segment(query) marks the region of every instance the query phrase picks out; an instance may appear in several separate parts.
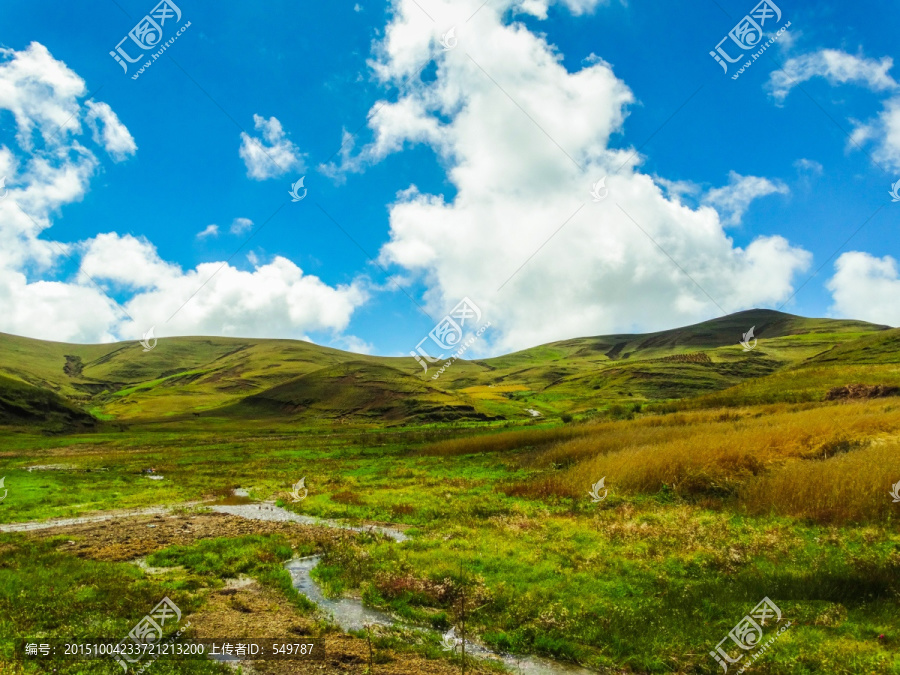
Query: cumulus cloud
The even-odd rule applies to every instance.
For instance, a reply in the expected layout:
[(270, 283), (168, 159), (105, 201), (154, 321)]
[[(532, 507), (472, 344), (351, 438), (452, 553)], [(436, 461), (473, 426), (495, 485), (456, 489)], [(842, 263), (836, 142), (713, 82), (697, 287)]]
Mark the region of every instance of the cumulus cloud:
[(137, 150), (135, 141), (128, 129), (123, 125), (107, 103), (87, 101), (86, 105), (88, 110), (86, 120), (92, 131), (94, 142), (103, 146), (113, 159), (118, 162), (124, 161), (127, 157), (135, 154)]
[(12, 112), (17, 128), (17, 142), (24, 149), (30, 151), (34, 146), (33, 132), (38, 131), (46, 144), (56, 144), (69, 133), (80, 133), (82, 109), (77, 99), (85, 95), (85, 82), (62, 62), (54, 59), (45, 46), (33, 41), (25, 50), (0, 49), (0, 83), (0, 108)]
[(851, 120), (853, 127), (849, 148), (859, 148), (872, 144), (872, 156), (877, 162), (886, 164), (895, 169), (900, 169), (900, 91), (900, 85), (889, 73), (893, 66), (893, 59), (886, 56), (879, 59), (872, 59), (833, 49), (824, 49), (790, 59), (786, 62), (783, 70), (772, 72), (767, 86), (771, 94), (779, 105), (783, 104), (793, 87), (815, 77), (823, 77), (832, 85), (852, 84), (877, 93), (888, 92), (890, 96), (884, 100), (882, 111), (875, 117), (867, 121)]
[(131, 288), (153, 288), (159, 279), (177, 273), (178, 267), (163, 261), (158, 255), (154, 247), (147, 239), (112, 233), (103, 233), (82, 244), (84, 251), (81, 261), (81, 270), (95, 279), (109, 280)]
[(894, 326), (900, 325), (900, 304), (896, 301), (900, 293), (900, 277), (896, 260), (890, 256), (878, 258), (864, 252), (852, 251), (841, 255), (835, 265), (836, 272), (827, 284), (833, 298), (832, 312), (838, 316), (857, 319)]
[(876, 161), (885, 163), (896, 169), (900, 169), (900, 95), (885, 102), (883, 109), (876, 118), (865, 123), (858, 123), (851, 135), (853, 143), (860, 146), (870, 142), (874, 143), (873, 156)]
[(261, 133), (261, 138), (254, 137), (244, 132), (241, 133), (241, 144), (239, 153), (245, 164), (248, 177), (260, 181), (280, 176), (294, 169), (302, 173), (305, 169), (305, 156), (300, 152), (298, 147), (288, 139), (279, 120), (273, 116), (266, 120), (263, 116), (254, 114), (254, 128)]
[(233, 235), (241, 235), (252, 229), (254, 224), (250, 218), (240, 217), (233, 220), (230, 230)]
[(703, 199), (703, 203), (716, 209), (719, 213), (724, 224), (729, 225), (739, 224), (749, 205), (756, 199), (773, 194), (789, 194), (789, 188), (779, 181), (772, 181), (766, 178), (753, 176), (743, 176), (731, 170), (728, 185), (710, 190)]
[[(317, 330), (339, 333), (345, 329), (355, 308), (364, 302), (368, 293), (359, 282), (332, 287), (283, 258), (253, 262), (251, 270), (241, 270), (222, 262), (209, 262), (190, 270), (162, 259), (153, 243), (144, 238), (107, 231), (80, 243), (48, 240), (53, 217), (64, 206), (83, 199), (99, 163), (90, 141), (118, 161), (137, 152), (135, 141), (108, 104), (83, 100), (87, 90), (81, 78), (36, 42), (23, 50), (0, 49), (0, 110), (9, 111), (16, 125), (16, 147), (0, 146), (0, 176), (6, 176), (7, 196), (0, 203), (0, 331), (58, 341), (97, 342), (138, 338), (152, 325), (159, 336), (194, 334), (300, 337)], [(66, 280), (52, 280), (65, 260), (80, 262), (77, 271)], [(270, 120), (263, 125), (268, 140), (283, 141), (279, 127)], [(197, 237), (215, 236), (219, 227), (210, 224)], [(87, 141), (83, 136), (84, 124), (93, 132)], [(121, 298), (120, 307), (111, 298)]]
[[(668, 327), (713, 317), (721, 312), (705, 293), (728, 311), (781, 302), (792, 293), (794, 275), (808, 266), (809, 254), (779, 237), (761, 237), (740, 248), (727, 237), (717, 211), (708, 205), (693, 209), (667, 197), (650, 176), (640, 173), (631, 148), (610, 148), (610, 135), (621, 132), (634, 95), (603, 59), (588, 59), (579, 70), (568, 72), (557, 49), (521, 23), (509, 21), (509, 10), (517, 8), (542, 17), (550, 3), (497, 0), (482, 7), (477, 21), (464, 23), (468, 15), (448, 0), (431, 2), (429, 12), (437, 19), (434, 26), (412, 0), (394, 0), (392, 18), (376, 48), (372, 68), (379, 80), (401, 87), (397, 102), (381, 102), (369, 121), (372, 140), (333, 167), (335, 171), (352, 170), (414, 144), (427, 144), (439, 155), (457, 192), (453, 199), (422, 192), (415, 184), (400, 193), (390, 208), (390, 239), (380, 252), (381, 261), (425, 282), (428, 309), (439, 317), (466, 295), (482, 307), (497, 352), (573, 336)], [(444, 53), (437, 44), (443, 29), (457, 25), (458, 48)], [(610, 197), (599, 203), (591, 202), (590, 186), (605, 175)], [(742, 206), (738, 186), (718, 200), (731, 206), (731, 216)], [(561, 2), (575, 13), (592, 10), (597, 2)], [(411, 76), (433, 60), (437, 71), (426, 79)], [(763, 189), (742, 184), (745, 200)]]
[(203, 230), (195, 236), (199, 239), (203, 239), (209, 237), (217, 237), (219, 233), (218, 225), (214, 224), (210, 224)]
[(118, 288), (140, 289), (123, 306), (133, 320), (127, 319), (120, 323), (117, 330), (124, 335), (139, 335), (155, 324), (157, 336), (194, 334), (258, 337), (304, 337), (307, 332), (319, 330), (343, 331), (347, 326), (354, 310), (366, 300), (367, 292), (357, 283), (332, 288), (315, 276), (307, 275), (290, 260), (279, 256), (265, 264), (257, 264), (252, 271), (244, 271), (222, 262), (205, 263), (186, 271), (177, 266), (162, 260), (150, 242), (127, 235), (103, 234), (86, 243), (86, 252), (82, 259), (82, 269), (98, 282), (109, 282)]
[(0, 111), (9, 111), (15, 124), (15, 142), (12, 147), (0, 145), (0, 175), (5, 175), (8, 194), (0, 204), (0, 330), (52, 339), (110, 339), (108, 327), (115, 316), (116, 306), (83, 275), (70, 282), (40, 280), (41, 276), (54, 273), (60, 261), (74, 253), (73, 245), (42, 237), (51, 224), (50, 217), (62, 207), (82, 199), (99, 164), (94, 152), (82, 143), (83, 123), (91, 114), (91, 109), (80, 101), (86, 94), (85, 82), (61, 61), (57, 61), (42, 44), (32, 43), (23, 50), (0, 49)]
[(783, 68), (772, 72), (767, 87), (777, 102), (782, 103), (794, 87), (816, 77), (824, 77), (831, 85), (846, 84), (853, 84), (865, 87), (874, 91), (885, 91), (897, 89), (897, 83), (888, 73), (894, 64), (890, 56), (879, 59), (871, 59), (834, 49), (823, 49), (818, 51), (791, 58), (786, 61)]

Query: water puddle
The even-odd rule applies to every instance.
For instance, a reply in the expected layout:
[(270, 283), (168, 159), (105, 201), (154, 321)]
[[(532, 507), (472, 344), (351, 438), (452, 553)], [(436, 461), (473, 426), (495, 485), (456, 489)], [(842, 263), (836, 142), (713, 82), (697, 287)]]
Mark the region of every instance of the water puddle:
[[(311, 572), (320, 560), (320, 555), (289, 560), (284, 566), (291, 576), (293, 587), (314, 602), (344, 630), (363, 630), (366, 625), (398, 626), (438, 635), (436, 631), (425, 628), (403, 624), (387, 614), (364, 606), (360, 600), (351, 598), (327, 598), (317, 583), (312, 579)], [(408, 537), (399, 529), (382, 526), (350, 526), (331, 519), (322, 519), (295, 513), (274, 505), (270, 502), (243, 504), (226, 504), (221, 502), (210, 506), (212, 510), (254, 520), (293, 522), (310, 525), (342, 529), (358, 532), (374, 531), (382, 534), (397, 542), (407, 541)], [(533, 656), (521, 656), (494, 652), (483, 645), (466, 639), (466, 652), (476, 658), (500, 661), (513, 672), (523, 675), (590, 675), (595, 672), (580, 667)], [(248, 491), (241, 489), (234, 492), (236, 498), (244, 497)]]
[(391, 626), (397, 623), (393, 618), (386, 614), (366, 607), (358, 600), (346, 598), (329, 599), (325, 597), (317, 583), (311, 578), (311, 571), (320, 561), (320, 556), (312, 556), (288, 561), (285, 566), (291, 576), (294, 588), (316, 603), (326, 614), (330, 614), (335, 622), (345, 630), (363, 630), (366, 624), (375, 624), (385, 626)]
[[(344, 630), (363, 630), (366, 624), (375, 624), (385, 626), (400, 625), (407, 628), (414, 628), (397, 621), (387, 614), (365, 607), (360, 600), (349, 598), (330, 599), (325, 597), (321, 589), (311, 576), (311, 571), (320, 561), (319, 555), (287, 561), (285, 567), (291, 575), (293, 587), (314, 602)], [(474, 643), (467, 639), (466, 644), (466, 653), (476, 658), (498, 660), (515, 673), (523, 675), (589, 675), (594, 672), (583, 668), (533, 656), (520, 656), (497, 653), (478, 643)], [(430, 629), (414, 627), (422, 632), (440, 635)]]
[(226, 505), (230, 506), (235, 505), (245, 505), (254, 503), (250, 497), (236, 494), (219, 500), (214, 504), (219, 505)]
[[(357, 532), (374, 532), (382, 534), (397, 542), (407, 541), (408, 537), (399, 529), (376, 525), (362, 526), (351, 526), (332, 519), (323, 519), (295, 513), (269, 502), (257, 503), (232, 503), (228, 501), (209, 505), (210, 510), (255, 520), (285, 522), (295, 522), (306, 525), (326, 527)], [(230, 500), (241, 499), (233, 496)]]

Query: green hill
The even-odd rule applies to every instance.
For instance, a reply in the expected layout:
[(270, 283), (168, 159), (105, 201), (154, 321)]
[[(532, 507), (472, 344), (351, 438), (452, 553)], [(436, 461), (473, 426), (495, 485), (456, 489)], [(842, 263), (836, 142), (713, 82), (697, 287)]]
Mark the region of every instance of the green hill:
[(487, 419), (491, 416), (476, 409), (472, 402), (433, 387), (428, 380), (424, 381), (388, 366), (360, 361), (350, 361), (339, 365), (320, 369), (242, 400), (232, 410), (255, 414), (269, 414), (337, 419), (353, 416), (381, 419), (392, 422), (401, 421), (449, 421), (459, 419)]
[[(163, 339), (148, 353), (136, 342), (95, 345), (71, 345), (0, 334), (0, 375), (56, 397), (54, 411), (84, 409), (103, 419), (126, 421), (176, 419), (195, 415), (244, 418), (250, 415), (329, 420), (352, 418), (401, 422), (456, 419), (527, 419), (535, 410), (548, 417), (564, 413), (593, 414), (617, 403), (641, 403), (705, 395), (781, 373), (805, 363), (870, 363), (896, 356), (897, 331), (859, 321), (805, 318), (769, 310), (751, 310), (690, 326), (648, 334), (626, 334), (568, 339), (489, 359), (456, 362), (437, 380), (430, 379), (437, 367), (425, 373), (414, 359), (358, 355), (302, 341), (229, 338), (185, 337)], [(759, 342), (754, 350), (746, 353), (737, 342), (752, 325)]]
[(97, 423), (95, 419), (79, 408), (53, 392), (0, 375), (0, 426), (37, 426), (52, 431), (69, 430), (78, 427), (90, 427)]

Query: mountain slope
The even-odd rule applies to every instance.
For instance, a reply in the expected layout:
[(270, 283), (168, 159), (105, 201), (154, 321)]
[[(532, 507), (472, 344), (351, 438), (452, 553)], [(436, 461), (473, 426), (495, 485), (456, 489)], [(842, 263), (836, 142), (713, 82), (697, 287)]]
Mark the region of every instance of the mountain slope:
[(489, 419), (490, 415), (477, 409), (476, 405), (460, 396), (447, 393), (392, 367), (359, 361), (352, 361), (335, 366), (321, 369), (246, 398), (232, 407), (232, 411), (253, 415), (270, 414), (335, 419), (350, 417), (378, 418), (388, 421), (447, 421), (459, 419)]
[[(615, 402), (643, 402), (695, 396), (717, 391), (797, 365), (811, 358), (842, 360), (872, 358), (876, 351), (890, 353), (893, 347), (878, 341), (888, 327), (853, 321), (805, 318), (767, 310), (751, 310), (690, 326), (643, 335), (624, 334), (570, 339), (483, 360), (454, 362), (436, 381), (437, 366), (425, 373), (414, 359), (358, 355), (302, 341), (229, 338), (183, 337), (161, 339), (155, 349), (145, 353), (137, 342), (96, 345), (71, 345), (0, 334), (0, 374), (57, 394), (99, 415), (124, 421), (174, 419), (194, 414), (243, 417), (251, 413), (292, 417), (337, 419), (347, 417), (412, 420), (501, 417), (509, 419), (529, 417), (528, 409), (535, 408), (545, 415), (600, 410)], [(753, 352), (745, 352), (737, 343), (752, 325), (759, 342)], [(872, 340), (870, 348), (852, 346), (865, 340)]]
[(29, 384), (0, 375), (0, 425), (26, 426), (36, 426), (53, 430), (64, 430), (76, 427), (93, 427), (97, 420), (79, 408), (53, 392), (35, 387)]

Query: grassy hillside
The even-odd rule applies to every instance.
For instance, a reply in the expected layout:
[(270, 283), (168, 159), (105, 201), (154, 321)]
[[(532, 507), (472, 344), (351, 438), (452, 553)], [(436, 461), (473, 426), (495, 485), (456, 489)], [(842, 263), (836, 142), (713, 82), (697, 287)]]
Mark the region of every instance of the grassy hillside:
[(231, 409), (253, 416), (261, 414), (304, 416), (338, 420), (352, 416), (380, 419), (390, 422), (405, 420), (432, 421), (450, 421), (458, 419), (486, 419), (490, 417), (463, 397), (444, 392), (417, 378), (391, 367), (359, 361), (352, 361), (321, 369), (246, 398)]
[(94, 425), (96, 420), (79, 408), (55, 393), (0, 375), (0, 425), (24, 425), (41, 428), (51, 431), (71, 430), (77, 427), (89, 427)]
[[(570, 339), (490, 359), (456, 362), (436, 381), (411, 358), (391, 358), (353, 354), (301, 341), (190, 337), (163, 339), (148, 353), (136, 342), (101, 345), (68, 345), (0, 334), (0, 374), (64, 397), (101, 419), (125, 421), (173, 419), (196, 415), (243, 418), (255, 414), (340, 420), (345, 418), (384, 419), (393, 423), (470, 419), (529, 419), (533, 409), (544, 416), (601, 414), (612, 406), (630, 406), (708, 394), (777, 373), (815, 357), (823, 362), (863, 362), (876, 356), (872, 349), (892, 350), (891, 344), (881, 344), (877, 338), (887, 327), (852, 321), (805, 318), (767, 310), (753, 310), (686, 327), (644, 335), (618, 335)], [(745, 353), (737, 342), (752, 325), (760, 342), (755, 350)], [(872, 347), (854, 345), (861, 337), (871, 341)]]
[(747, 380), (730, 388), (702, 395), (692, 399), (678, 402), (677, 408), (710, 408), (792, 402), (816, 402), (825, 400), (833, 389), (859, 384), (871, 386), (900, 387), (900, 329), (890, 329), (835, 346), (815, 356), (790, 365), (765, 377)]

